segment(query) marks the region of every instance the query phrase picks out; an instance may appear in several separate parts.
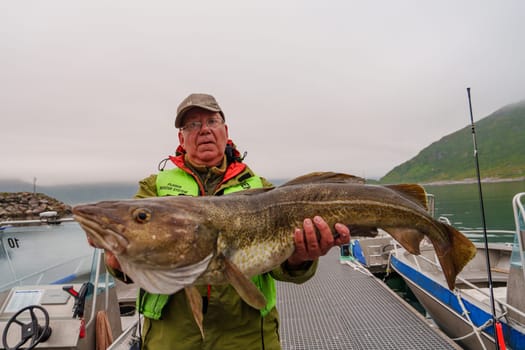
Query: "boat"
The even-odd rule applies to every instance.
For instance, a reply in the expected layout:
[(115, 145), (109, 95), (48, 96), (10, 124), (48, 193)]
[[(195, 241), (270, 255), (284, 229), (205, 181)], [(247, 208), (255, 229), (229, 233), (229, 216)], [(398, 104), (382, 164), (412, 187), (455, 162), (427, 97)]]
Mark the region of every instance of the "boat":
[(378, 230), (378, 235), (375, 237), (362, 237), (351, 240), (350, 244), (341, 246), (341, 259), (347, 264), (352, 265), (352, 263), (358, 264), (374, 275), (378, 275), (385, 274), (388, 268), (390, 253), (394, 246), (395, 242), (392, 237), (382, 230)]
[(56, 349), (130, 349), (137, 344), (139, 335), (135, 331), (140, 320), (135, 310), (136, 289), (133, 285), (128, 286), (116, 280), (105, 270), (103, 250), (90, 247), (86, 241), (85, 235), (78, 223), (69, 218), (60, 219), (52, 214), (41, 216), (40, 220), (27, 220), (2, 222), (0, 226), (0, 334), (0, 349), (31, 349), (35, 348)]
[[(398, 245), (394, 245), (390, 258), (390, 265), (403, 279), (438, 327), (465, 349), (486, 349), (505, 348), (516, 350), (525, 349), (525, 294), (522, 289), (525, 284), (525, 225), (523, 221), (525, 214), (523, 203), (525, 198), (525, 193), (518, 193), (513, 199), (513, 206), (515, 222), (514, 243), (489, 243), (486, 250), (484, 244), (476, 243), (478, 252), (476, 256), (457, 277), (455, 290), (449, 290), (433, 247), (429, 244), (422, 243), (420, 255), (412, 255)], [(499, 341), (496, 345), (497, 334), (493, 319), (500, 323), (505, 346)], [(489, 283), (486, 254), (490, 259), (491, 283)], [(488, 234), (500, 232), (487, 229)], [(461, 231), (467, 235), (470, 231)], [(495, 312), (494, 318), (492, 312), (493, 308)]]

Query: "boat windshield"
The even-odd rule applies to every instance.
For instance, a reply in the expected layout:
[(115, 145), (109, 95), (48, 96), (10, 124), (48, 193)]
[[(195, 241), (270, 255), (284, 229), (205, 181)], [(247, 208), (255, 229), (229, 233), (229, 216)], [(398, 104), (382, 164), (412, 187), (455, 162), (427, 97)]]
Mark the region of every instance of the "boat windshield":
[(40, 224), (32, 225), (8, 224), (4, 222), (0, 231), (0, 292), (16, 286), (31, 285), (79, 283), (88, 281), (91, 273), (94, 253), (94, 249), (87, 244), (85, 234), (77, 222), (71, 221), (58, 224)]

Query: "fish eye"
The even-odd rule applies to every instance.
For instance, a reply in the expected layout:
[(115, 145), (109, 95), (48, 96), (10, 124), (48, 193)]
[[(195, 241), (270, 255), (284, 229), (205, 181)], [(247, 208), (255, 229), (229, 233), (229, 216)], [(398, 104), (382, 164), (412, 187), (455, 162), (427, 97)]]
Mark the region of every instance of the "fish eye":
[(137, 223), (144, 223), (148, 222), (151, 217), (151, 213), (150, 210), (143, 208), (138, 208), (140, 209), (136, 209), (133, 213), (133, 217)]

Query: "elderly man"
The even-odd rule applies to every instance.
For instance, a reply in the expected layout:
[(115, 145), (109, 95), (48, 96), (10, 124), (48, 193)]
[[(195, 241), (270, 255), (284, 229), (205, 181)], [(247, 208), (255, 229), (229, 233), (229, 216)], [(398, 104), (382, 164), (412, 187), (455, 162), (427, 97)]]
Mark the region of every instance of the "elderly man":
[[(318, 259), (334, 246), (349, 243), (350, 235), (347, 226), (337, 224), (335, 228), (340, 235), (335, 239), (330, 228), (321, 217), (305, 218), (302, 228), (295, 229), (295, 251), (286, 262), (271, 272), (252, 278), (253, 282), (266, 297), (267, 305), (263, 310), (254, 309), (244, 302), (231, 285), (203, 286), (199, 288), (203, 301), (203, 325), (205, 337), (203, 338), (190, 310), (184, 291), (171, 295), (157, 295), (141, 291), (138, 302), (139, 310), (145, 317), (143, 332), (143, 349), (163, 350), (190, 349), (280, 349), (278, 329), (279, 325), (278, 313), (275, 307), (276, 296), (274, 279), (296, 283), (303, 283), (314, 275)], [(142, 180), (136, 198), (157, 196), (180, 195), (202, 196), (209, 195), (220, 195), (249, 188), (259, 188), (272, 186), (267, 180), (256, 175), (242, 160), (232, 141), (228, 137), (228, 127), (225, 123), (225, 115), (213, 96), (205, 94), (190, 94), (178, 107), (175, 125), (178, 130), (179, 145), (176, 156), (171, 156), (165, 161), (170, 161), (175, 167), (161, 171)], [(108, 255), (108, 265), (118, 270), (118, 260)], [(316, 234), (316, 229), (320, 235), (320, 240)]]

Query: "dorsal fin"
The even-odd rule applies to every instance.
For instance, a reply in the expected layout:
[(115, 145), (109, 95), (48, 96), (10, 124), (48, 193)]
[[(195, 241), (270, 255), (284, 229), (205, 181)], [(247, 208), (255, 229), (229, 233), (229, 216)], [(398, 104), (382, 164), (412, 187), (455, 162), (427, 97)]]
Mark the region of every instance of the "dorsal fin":
[(305, 175), (300, 176), (285, 183), (280, 186), (285, 187), (283, 186), (299, 185), (315, 183), (348, 183), (365, 184), (365, 179), (352, 175), (342, 173), (328, 172), (313, 172)]
[(428, 211), (427, 197), (424, 189), (421, 185), (417, 184), (397, 184), (393, 185), (388, 185), (384, 186), (396, 191), (400, 193), (417, 204), (422, 206)]

